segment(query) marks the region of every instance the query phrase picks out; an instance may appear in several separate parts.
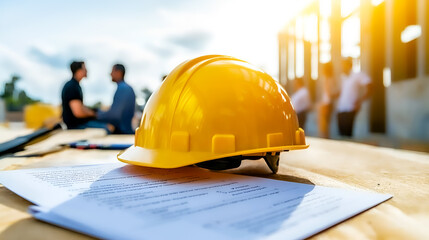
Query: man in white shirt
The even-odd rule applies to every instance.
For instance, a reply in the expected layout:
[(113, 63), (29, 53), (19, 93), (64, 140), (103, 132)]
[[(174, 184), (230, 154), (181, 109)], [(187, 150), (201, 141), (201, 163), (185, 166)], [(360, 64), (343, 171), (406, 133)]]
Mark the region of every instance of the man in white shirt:
[(351, 137), (353, 132), (353, 125), (355, 116), (358, 112), (362, 103), (371, 95), (371, 80), (368, 75), (362, 72), (352, 73), (352, 58), (347, 58), (343, 60), (343, 70), (344, 74), (342, 77), (342, 84), (340, 96), (337, 105), (337, 114), (339, 130), (341, 136), (346, 136)]
[(295, 78), (294, 83), (295, 93), (293, 94), (291, 98), (292, 104), (298, 116), (299, 126), (304, 129), (305, 129), (305, 125), (307, 112), (310, 108), (311, 106), (311, 100), (310, 95), (308, 90), (305, 86), (302, 78)]

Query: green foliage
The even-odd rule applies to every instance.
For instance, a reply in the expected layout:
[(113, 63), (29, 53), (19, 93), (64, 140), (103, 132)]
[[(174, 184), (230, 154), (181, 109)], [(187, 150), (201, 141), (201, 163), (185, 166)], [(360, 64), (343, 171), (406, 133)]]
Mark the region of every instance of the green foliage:
[(1, 96), (4, 100), (6, 104), (6, 107), (8, 111), (22, 111), (25, 105), (37, 102), (39, 101), (28, 97), (25, 91), (17, 89), (16, 87), (16, 83), (20, 80), (20, 76), (16, 75), (12, 75), (11, 79), (10, 81), (5, 83), (4, 87), (4, 91)]
[(141, 90), (141, 91), (143, 95), (144, 100), (145, 98), (145, 103), (149, 102), (148, 101), (148, 100), (152, 94), (152, 91), (148, 88), (146, 87)]

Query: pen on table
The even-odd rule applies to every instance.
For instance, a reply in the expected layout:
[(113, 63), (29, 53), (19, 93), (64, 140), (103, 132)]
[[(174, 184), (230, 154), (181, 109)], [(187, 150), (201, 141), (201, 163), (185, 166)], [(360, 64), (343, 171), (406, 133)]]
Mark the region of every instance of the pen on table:
[(128, 148), (133, 145), (131, 144), (94, 144), (86, 142), (71, 142), (73, 143), (63, 144), (63, 145), (71, 148), (82, 149), (92, 149), (111, 150), (123, 150)]

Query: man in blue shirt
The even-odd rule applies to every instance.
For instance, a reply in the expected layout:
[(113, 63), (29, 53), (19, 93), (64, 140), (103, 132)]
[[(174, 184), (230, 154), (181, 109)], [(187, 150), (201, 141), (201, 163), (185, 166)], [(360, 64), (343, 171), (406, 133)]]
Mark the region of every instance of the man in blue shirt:
[(132, 127), (132, 119), (134, 115), (135, 107), (135, 94), (131, 86), (128, 85), (124, 80), (125, 73), (125, 69), (124, 65), (120, 64), (115, 64), (112, 69), (111, 76), (113, 82), (117, 83), (117, 89), (114, 95), (113, 102), (109, 110), (104, 112), (105, 111), (99, 111), (97, 114), (97, 120), (105, 122), (112, 124), (115, 128), (114, 133), (119, 134), (133, 134), (134, 130)]

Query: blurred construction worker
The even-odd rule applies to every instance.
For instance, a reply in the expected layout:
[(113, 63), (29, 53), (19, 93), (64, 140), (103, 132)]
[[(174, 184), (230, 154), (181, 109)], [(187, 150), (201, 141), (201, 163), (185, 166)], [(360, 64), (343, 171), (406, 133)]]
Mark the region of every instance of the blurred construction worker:
[(97, 114), (97, 118), (98, 120), (112, 124), (115, 128), (114, 134), (133, 134), (134, 130), (132, 126), (132, 120), (134, 115), (135, 109), (135, 102), (136, 98), (132, 87), (127, 84), (124, 79), (126, 71), (124, 65), (120, 64), (116, 64), (112, 67), (111, 76), (111, 80), (117, 84), (117, 89), (114, 95), (113, 102), (109, 110), (104, 112), (100, 110)]
[(336, 86), (336, 82), (334, 78), (333, 71), (333, 67), (332, 62), (327, 62), (322, 65), (321, 68), (322, 92), (322, 96), (319, 105), (318, 114), (319, 136), (325, 138), (330, 138), (330, 129), (331, 117), (333, 109), (333, 102), (336, 97), (338, 97), (338, 92)]
[(307, 112), (310, 110), (311, 104), (311, 100), (309, 92), (307, 88), (304, 83), (303, 78), (296, 78), (294, 81), (294, 87), (295, 91), (293, 95), (291, 97), (292, 104), (298, 117), (299, 125), (299, 126), (305, 130), (305, 125), (307, 116)]
[(342, 65), (343, 69), (343, 75), (341, 76), (342, 84), (340, 96), (337, 105), (337, 114), (339, 131), (341, 136), (351, 137), (353, 133), (353, 126), (354, 120), (356, 115), (360, 109), (361, 105), (366, 99), (370, 97), (372, 90), (371, 80), (368, 75), (362, 72), (352, 72), (352, 67), (353, 65), (352, 58), (348, 57), (348, 58), (343, 59)]
[(61, 96), (62, 100), (62, 118), (68, 129), (100, 128), (102, 128), (109, 132), (114, 129), (112, 127), (105, 123), (94, 121), (96, 114), (94, 111), (87, 107), (83, 103), (83, 95), (82, 90), (80, 85), (80, 81), (87, 76), (87, 70), (84, 61), (73, 61), (70, 65), (70, 69), (72, 73), (72, 77), (64, 86), (62, 90)]

